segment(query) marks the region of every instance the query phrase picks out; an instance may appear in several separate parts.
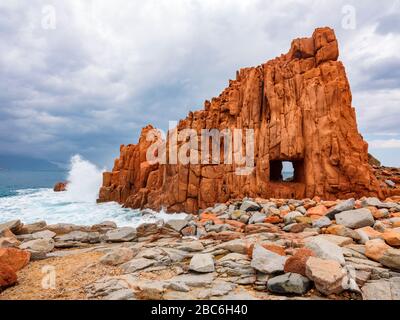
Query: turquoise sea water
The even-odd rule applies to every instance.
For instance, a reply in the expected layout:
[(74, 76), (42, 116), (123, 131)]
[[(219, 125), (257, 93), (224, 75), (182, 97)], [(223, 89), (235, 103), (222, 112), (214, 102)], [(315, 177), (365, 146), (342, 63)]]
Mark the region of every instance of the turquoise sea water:
[[(71, 167), (69, 171), (12, 171), (0, 170), (0, 223), (12, 220), (19, 219), (25, 223), (29, 223), (44, 220), (48, 223), (71, 223), (85, 225), (90, 225), (110, 220), (115, 222), (120, 226), (141, 224), (144, 219), (141, 214), (140, 210), (127, 209), (114, 202), (97, 204), (96, 201), (102, 180), (102, 170), (89, 162), (78, 157), (74, 157), (71, 161)], [(56, 182), (69, 180), (67, 192), (54, 192), (53, 187)], [(162, 213), (154, 213), (153, 218), (167, 220), (175, 216)], [(283, 174), (284, 180), (294, 173), (285, 170)]]
[[(60, 223), (71, 223), (81, 225), (90, 225), (106, 221), (114, 221), (119, 226), (136, 226), (145, 221), (167, 220), (180, 217), (182, 215), (168, 215), (162, 212), (142, 217), (140, 210), (124, 208), (116, 202), (97, 204), (96, 201), (101, 183), (102, 175), (101, 171), (93, 165), (86, 161), (78, 159), (73, 163), (70, 171), (0, 171), (0, 223), (13, 220), (19, 219), (24, 223), (31, 223), (43, 220), (49, 224)], [(70, 180), (67, 192), (54, 192), (53, 187), (56, 182)]]
[(61, 181), (65, 181), (68, 173), (68, 171), (20, 171), (0, 170), (0, 197), (12, 196), (17, 194), (17, 190), (30, 189), (48, 188), (52, 188), (56, 182)]

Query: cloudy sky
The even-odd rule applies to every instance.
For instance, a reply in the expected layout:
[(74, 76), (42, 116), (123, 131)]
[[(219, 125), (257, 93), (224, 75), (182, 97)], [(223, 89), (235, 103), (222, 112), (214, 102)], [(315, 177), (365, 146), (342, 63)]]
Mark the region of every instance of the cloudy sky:
[(288, 50), (292, 39), (311, 35), (315, 27), (330, 26), (334, 28), (340, 43), (340, 59), (344, 62), (352, 88), (354, 105), (357, 111), (359, 129), (370, 145), (370, 151), (387, 165), (400, 166), (400, 1), (338, 1), (190, 0), (149, 0), (145, 1), (73, 0), (67, 1), (45, 0), (0, 0), (0, 154), (20, 154), (44, 158), (65, 163), (72, 154), (79, 153), (97, 164), (110, 167), (119, 150), (119, 144), (136, 143), (140, 128), (149, 123), (165, 129), (169, 120), (176, 120), (186, 116), (188, 111), (202, 108), (204, 100), (218, 95), (238, 68), (258, 65)]

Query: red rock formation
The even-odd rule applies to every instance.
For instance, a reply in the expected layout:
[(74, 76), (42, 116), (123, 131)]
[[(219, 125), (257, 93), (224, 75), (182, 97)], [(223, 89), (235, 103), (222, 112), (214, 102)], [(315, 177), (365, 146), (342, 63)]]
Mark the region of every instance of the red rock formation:
[(68, 182), (59, 182), (55, 184), (53, 190), (56, 192), (62, 192), (66, 191), (67, 183)]
[[(352, 98), (344, 67), (338, 59), (338, 44), (333, 30), (329, 28), (320, 28), (315, 30), (311, 38), (303, 38), (294, 40), (288, 53), (267, 62), (257, 67), (241, 69), (220, 96), (206, 102), (203, 110), (192, 112), (178, 124), (178, 130), (185, 128), (195, 129), (199, 135), (203, 128), (223, 130), (227, 128), (254, 129), (255, 145), (255, 170), (249, 175), (237, 175), (235, 171), (239, 165), (171, 164), (150, 164), (146, 159), (146, 152), (152, 141), (146, 141), (146, 135), (152, 127), (144, 127), (137, 145), (122, 146), (120, 158), (115, 161), (113, 171), (104, 173), (103, 185), (100, 191), (99, 202), (116, 201), (133, 208), (149, 207), (155, 209), (165, 208), (169, 212), (185, 211), (194, 213), (199, 209), (244, 196), (266, 198), (301, 198), (318, 196), (327, 200), (339, 198), (360, 197), (365, 195), (383, 197), (382, 189), (368, 162), (368, 146), (357, 130), (355, 111), (351, 104)], [(295, 170), (293, 182), (284, 182), (281, 178), (282, 161), (292, 161)]]
[(0, 293), (2, 289), (3, 289), (13, 285), (17, 283), (17, 276), (14, 270), (9, 266), (5, 264), (0, 263)]
[(1, 248), (0, 251), (0, 264), (4, 264), (9, 266), (14, 272), (16, 272), (20, 270), (28, 264), (30, 260), (30, 256), (31, 256), (30, 252), (14, 248)]

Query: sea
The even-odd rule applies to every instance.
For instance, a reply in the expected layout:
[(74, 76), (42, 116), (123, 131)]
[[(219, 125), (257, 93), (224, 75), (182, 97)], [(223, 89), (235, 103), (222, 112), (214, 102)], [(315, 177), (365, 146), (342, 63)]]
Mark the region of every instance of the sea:
[[(102, 180), (102, 174), (103, 170), (80, 156), (76, 155), (71, 158), (69, 169), (56, 171), (27, 171), (0, 170), (0, 223), (18, 219), (27, 224), (44, 220), (49, 224), (62, 223), (69, 223), (81, 225), (91, 225), (106, 221), (113, 221), (119, 226), (137, 226), (144, 222), (184, 218), (187, 214), (181, 213), (170, 215), (162, 211), (148, 215), (142, 215), (140, 210), (124, 208), (118, 203), (113, 202), (97, 204), (96, 201)], [(54, 192), (53, 187), (55, 183), (61, 181), (69, 181), (67, 192)]]

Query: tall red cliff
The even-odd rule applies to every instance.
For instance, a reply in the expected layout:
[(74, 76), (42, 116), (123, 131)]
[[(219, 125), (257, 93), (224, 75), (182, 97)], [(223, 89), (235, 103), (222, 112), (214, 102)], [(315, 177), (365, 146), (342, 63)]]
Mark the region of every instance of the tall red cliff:
[[(178, 131), (184, 128), (193, 128), (200, 134), (201, 129), (253, 129), (255, 140), (255, 170), (249, 175), (236, 175), (236, 164), (186, 164), (150, 164), (146, 159), (146, 151), (152, 142), (146, 141), (146, 135), (152, 126), (144, 127), (137, 145), (121, 146), (120, 158), (115, 161), (113, 171), (104, 173), (103, 185), (100, 191), (99, 202), (116, 201), (132, 208), (148, 207), (157, 210), (163, 208), (171, 212), (193, 212), (232, 199), (245, 197), (278, 198), (301, 198), (319, 196), (324, 199), (330, 199), (369, 196), (383, 197), (381, 187), (368, 162), (368, 146), (358, 131), (349, 83), (342, 63), (338, 60), (338, 43), (333, 30), (329, 28), (320, 28), (315, 30), (311, 38), (303, 38), (294, 40), (288, 53), (267, 62), (257, 67), (241, 69), (220, 96), (206, 102), (203, 110), (192, 112), (178, 124)], [(295, 170), (293, 182), (281, 181), (282, 161), (292, 161)]]

